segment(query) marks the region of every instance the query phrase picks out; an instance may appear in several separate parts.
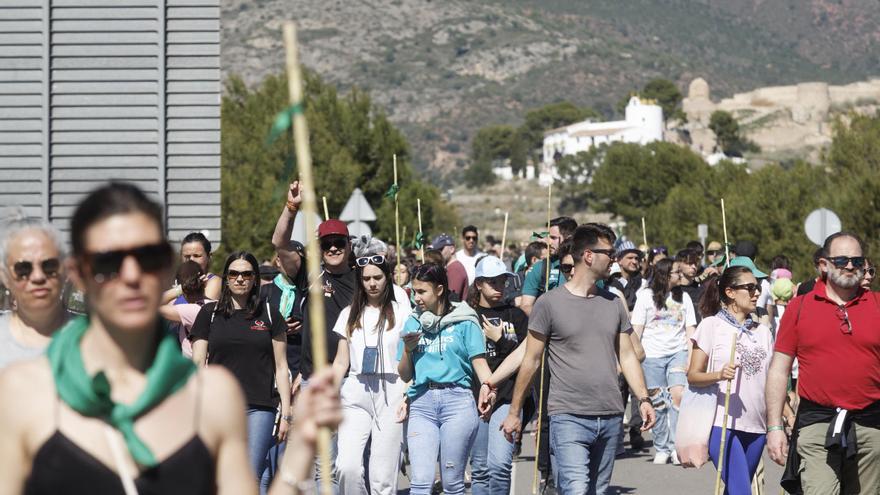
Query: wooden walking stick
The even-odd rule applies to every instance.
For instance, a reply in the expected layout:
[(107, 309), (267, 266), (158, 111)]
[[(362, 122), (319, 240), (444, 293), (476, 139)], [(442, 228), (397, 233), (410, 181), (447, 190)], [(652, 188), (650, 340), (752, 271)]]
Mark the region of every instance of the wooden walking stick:
[(650, 246), (648, 246), (646, 235), (646, 228), (645, 217), (641, 217), (641, 221), (643, 238), (643, 243), (646, 247), (646, 249), (650, 250)]
[(394, 179), (393, 188), (394, 196), (393, 198), (395, 206), (395, 233), (396, 239), (395, 239), (397, 250), (396, 248), (397, 265), (400, 265), (401, 261), (401, 253), (402, 247), (400, 241), (401, 237), (400, 235), (399, 212), (398, 190), (399, 192), (398, 178), (397, 157), (395, 153), (393, 156), (393, 173)]
[(324, 219), (325, 221), (330, 219), (327, 201), (327, 197), (326, 196), (322, 196), (323, 209), (324, 215)]
[(503, 260), (505, 250), (508, 225), (509, 212), (505, 212), (503, 228), (501, 244), (501, 252), (499, 258)]
[(721, 198), (722, 221), (723, 223), (724, 247), (725, 249), (725, 267), (730, 267), (730, 258), (728, 236), (726, 224), (726, 214), (724, 200), (725, 199)]
[[(320, 252), (316, 233), (317, 229), (314, 219), (317, 207), (307, 125), (303, 109), (303, 88), (299, 62), (296, 28), (293, 22), (289, 21), (284, 24), (283, 31), (286, 54), (286, 63), (289, 97), (291, 105), (290, 110), (294, 132), (296, 157), (299, 165), (300, 179), (302, 190), (304, 219), (306, 223), (305, 231), (308, 252), (314, 254), (306, 257), (308, 273), (320, 277), (309, 282), (309, 304), (312, 360), (314, 371), (320, 371), (327, 367), (325, 310), (322, 284), (320, 279), (321, 270), (319, 257), (316, 253)], [(325, 427), (318, 430), (317, 451), (324, 475), (321, 485), (321, 494), (326, 495), (332, 494), (332, 484), (330, 480), (332, 476), (330, 453), (331, 431)]]
[[(545, 349), (542, 353), (540, 372), (540, 382), (537, 429), (533, 478), (532, 494), (536, 495), (538, 490), (539, 480), (538, 459), (539, 459), (541, 440), (541, 427), (543, 419), (543, 408), (544, 396), (543, 391), (546, 348), (545, 344)], [(547, 231), (548, 233), (546, 237), (547, 247), (547, 252), (544, 260), (545, 264), (545, 277), (544, 292), (545, 296), (549, 289), (550, 267), (551, 263), (550, 258), (550, 244), (551, 240), (549, 235), (551, 218), (552, 198), (552, 182), (548, 187)]]
[(419, 245), (420, 255), (421, 261), (424, 265), (425, 260), (424, 241), (424, 237), (422, 227), (422, 219), (420, 198), (417, 198), (417, 207), (418, 227), (419, 231), (417, 237), (417, 241)]
[[(727, 425), (729, 414), (729, 408), (732, 380), (727, 380), (724, 405), (724, 411), (719, 450), (718, 467), (716, 475), (715, 488), (714, 495), (720, 495), (721, 491), (721, 478), (724, 465), (724, 457), (727, 429)], [(735, 358), (737, 335), (736, 330), (732, 338), (729, 365), (735, 365)]]

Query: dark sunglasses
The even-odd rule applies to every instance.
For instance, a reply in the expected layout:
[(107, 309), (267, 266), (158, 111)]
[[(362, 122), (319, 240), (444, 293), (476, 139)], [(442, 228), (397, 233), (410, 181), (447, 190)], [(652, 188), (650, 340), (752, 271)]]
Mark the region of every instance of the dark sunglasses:
[(612, 259), (612, 260), (616, 258), (616, 251), (613, 249), (589, 249), (587, 250), (596, 254), (603, 254), (607, 256)]
[(850, 320), (845, 306), (839, 305), (836, 312), (837, 317), (841, 320), (840, 330), (844, 334), (852, 335), (853, 331), (853, 328)]
[(707, 257), (708, 256), (719, 256), (723, 254), (723, 251), (719, 250), (710, 250), (706, 252)]
[(336, 248), (338, 250), (344, 250), (348, 243), (348, 239), (344, 237), (335, 237), (331, 238), (320, 239), (320, 246), (323, 251), (328, 251), (332, 248)]
[(230, 281), (234, 281), (241, 277), (246, 281), (253, 280), (255, 276), (255, 272), (251, 270), (240, 271), (234, 270), (229, 270), (227, 274), (227, 279)]
[(170, 267), (173, 262), (173, 250), (170, 244), (166, 242), (156, 244), (146, 245), (131, 249), (91, 253), (86, 253), (85, 259), (95, 280), (100, 283), (117, 277), (125, 259), (130, 256), (134, 258), (143, 272), (154, 273)]
[(474, 241), (478, 240), (478, 236), (464, 236), (464, 239), (470, 241)]
[(561, 263), (559, 267), (561, 272), (565, 274), (567, 274), (571, 273), (575, 265), (566, 263)]
[[(14, 275), (17, 280), (22, 280), (29, 279), (34, 270), (34, 263), (30, 261), (18, 261), (13, 265), (12, 270)], [(41, 270), (47, 278), (54, 278), (58, 276), (60, 271), (60, 260), (57, 258), (50, 258), (39, 262)]]
[(413, 273), (413, 277), (418, 279), (419, 278), (429, 276), (433, 273), (442, 268), (438, 265), (429, 263), (418, 266)]
[(835, 267), (841, 269), (846, 267), (851, 262), (854, 268), (859, 269), (865, 266), (866, 257), (862, 256), (853, 257), (841, 256), (837, 256), (833, 257), (824, 258), (832, 263)]
[(377, 265), (381, 265), (385, 263), (385, 255), (372, 255), (374, 256), (362, 257), (358, 258), (355, 260), (358, 267), (364, 267), (370, 264)]
[(756, 284), (748, 283), (750, 284), (745, 284), (733, 285), (729, 287), (735, 290), (744, 290), (748, 291), (749, 295), (752, 296), (756, 293), (761, 294), (761, 288), (760, 284)]
[(656, 248), (651, 248), (650, 252), (655, 255), (658, 254), (663, 254), (668, 255), (668, 251), (666, 247), (654, 247)]

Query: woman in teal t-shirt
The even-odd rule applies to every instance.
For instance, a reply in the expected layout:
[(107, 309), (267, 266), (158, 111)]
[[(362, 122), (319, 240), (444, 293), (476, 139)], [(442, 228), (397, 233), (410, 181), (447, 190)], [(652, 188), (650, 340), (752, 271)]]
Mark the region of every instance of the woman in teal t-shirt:
[(439, 450), (443, 491), (448, 495), (465, 494), (464, 474), (465, 466), (477, 432), (479, 417), (471, 388), (475, 373), (481, 382), (485, 383), (491, 373), (485, 358), (485, 341), (475, 311), (463, 303), (453, 303), (448, 300), (447, 277), (444, 267), (434, 264), (427, 264), (418, 268), (413, 275), (412, 283), (418, 312), (408, 319), (401, 334), (402, 340), (398, 346), (399, 374), (404, 381), (413, 380), (408, 395), (409, 404), (408, 445), (412, 470), (410, 489), (412, 495), (430, 494)]

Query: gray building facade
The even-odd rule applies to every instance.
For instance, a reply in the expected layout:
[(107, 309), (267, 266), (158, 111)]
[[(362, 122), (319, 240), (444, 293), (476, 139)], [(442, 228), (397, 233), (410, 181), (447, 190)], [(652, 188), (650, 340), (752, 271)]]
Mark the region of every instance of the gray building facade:
[(107, 180), (125, 180), (136, 184), (164, 205), (169, 238), (176, 241), (191, 230), (206, 231), (213, 242), (220, 242), (220, 65), (219, 0), (0, 0), (0, 207), (22, 207), (31, 216), (44, 217), (66, 232), (73, 209), (85, 193)]

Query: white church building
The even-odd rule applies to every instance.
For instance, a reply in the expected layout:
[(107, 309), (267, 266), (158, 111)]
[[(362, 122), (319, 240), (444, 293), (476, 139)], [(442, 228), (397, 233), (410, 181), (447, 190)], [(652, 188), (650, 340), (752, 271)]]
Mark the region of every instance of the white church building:
[(625, 121), (595, 122), (589, 120), (550, 130), (544, 133), (543, 148), (543, 162), (545, 171), (540, 176), (542, 183), (551, 177), (544, 177), (552, 170), (556, 157), (576, 154), (590, 149), (595, 146), (617, 142), (644, 144), (663, 140), (664, 124), (662, 108), (652, 100), (642, 100), (634, 95), (629, 101), (625, 109)]

